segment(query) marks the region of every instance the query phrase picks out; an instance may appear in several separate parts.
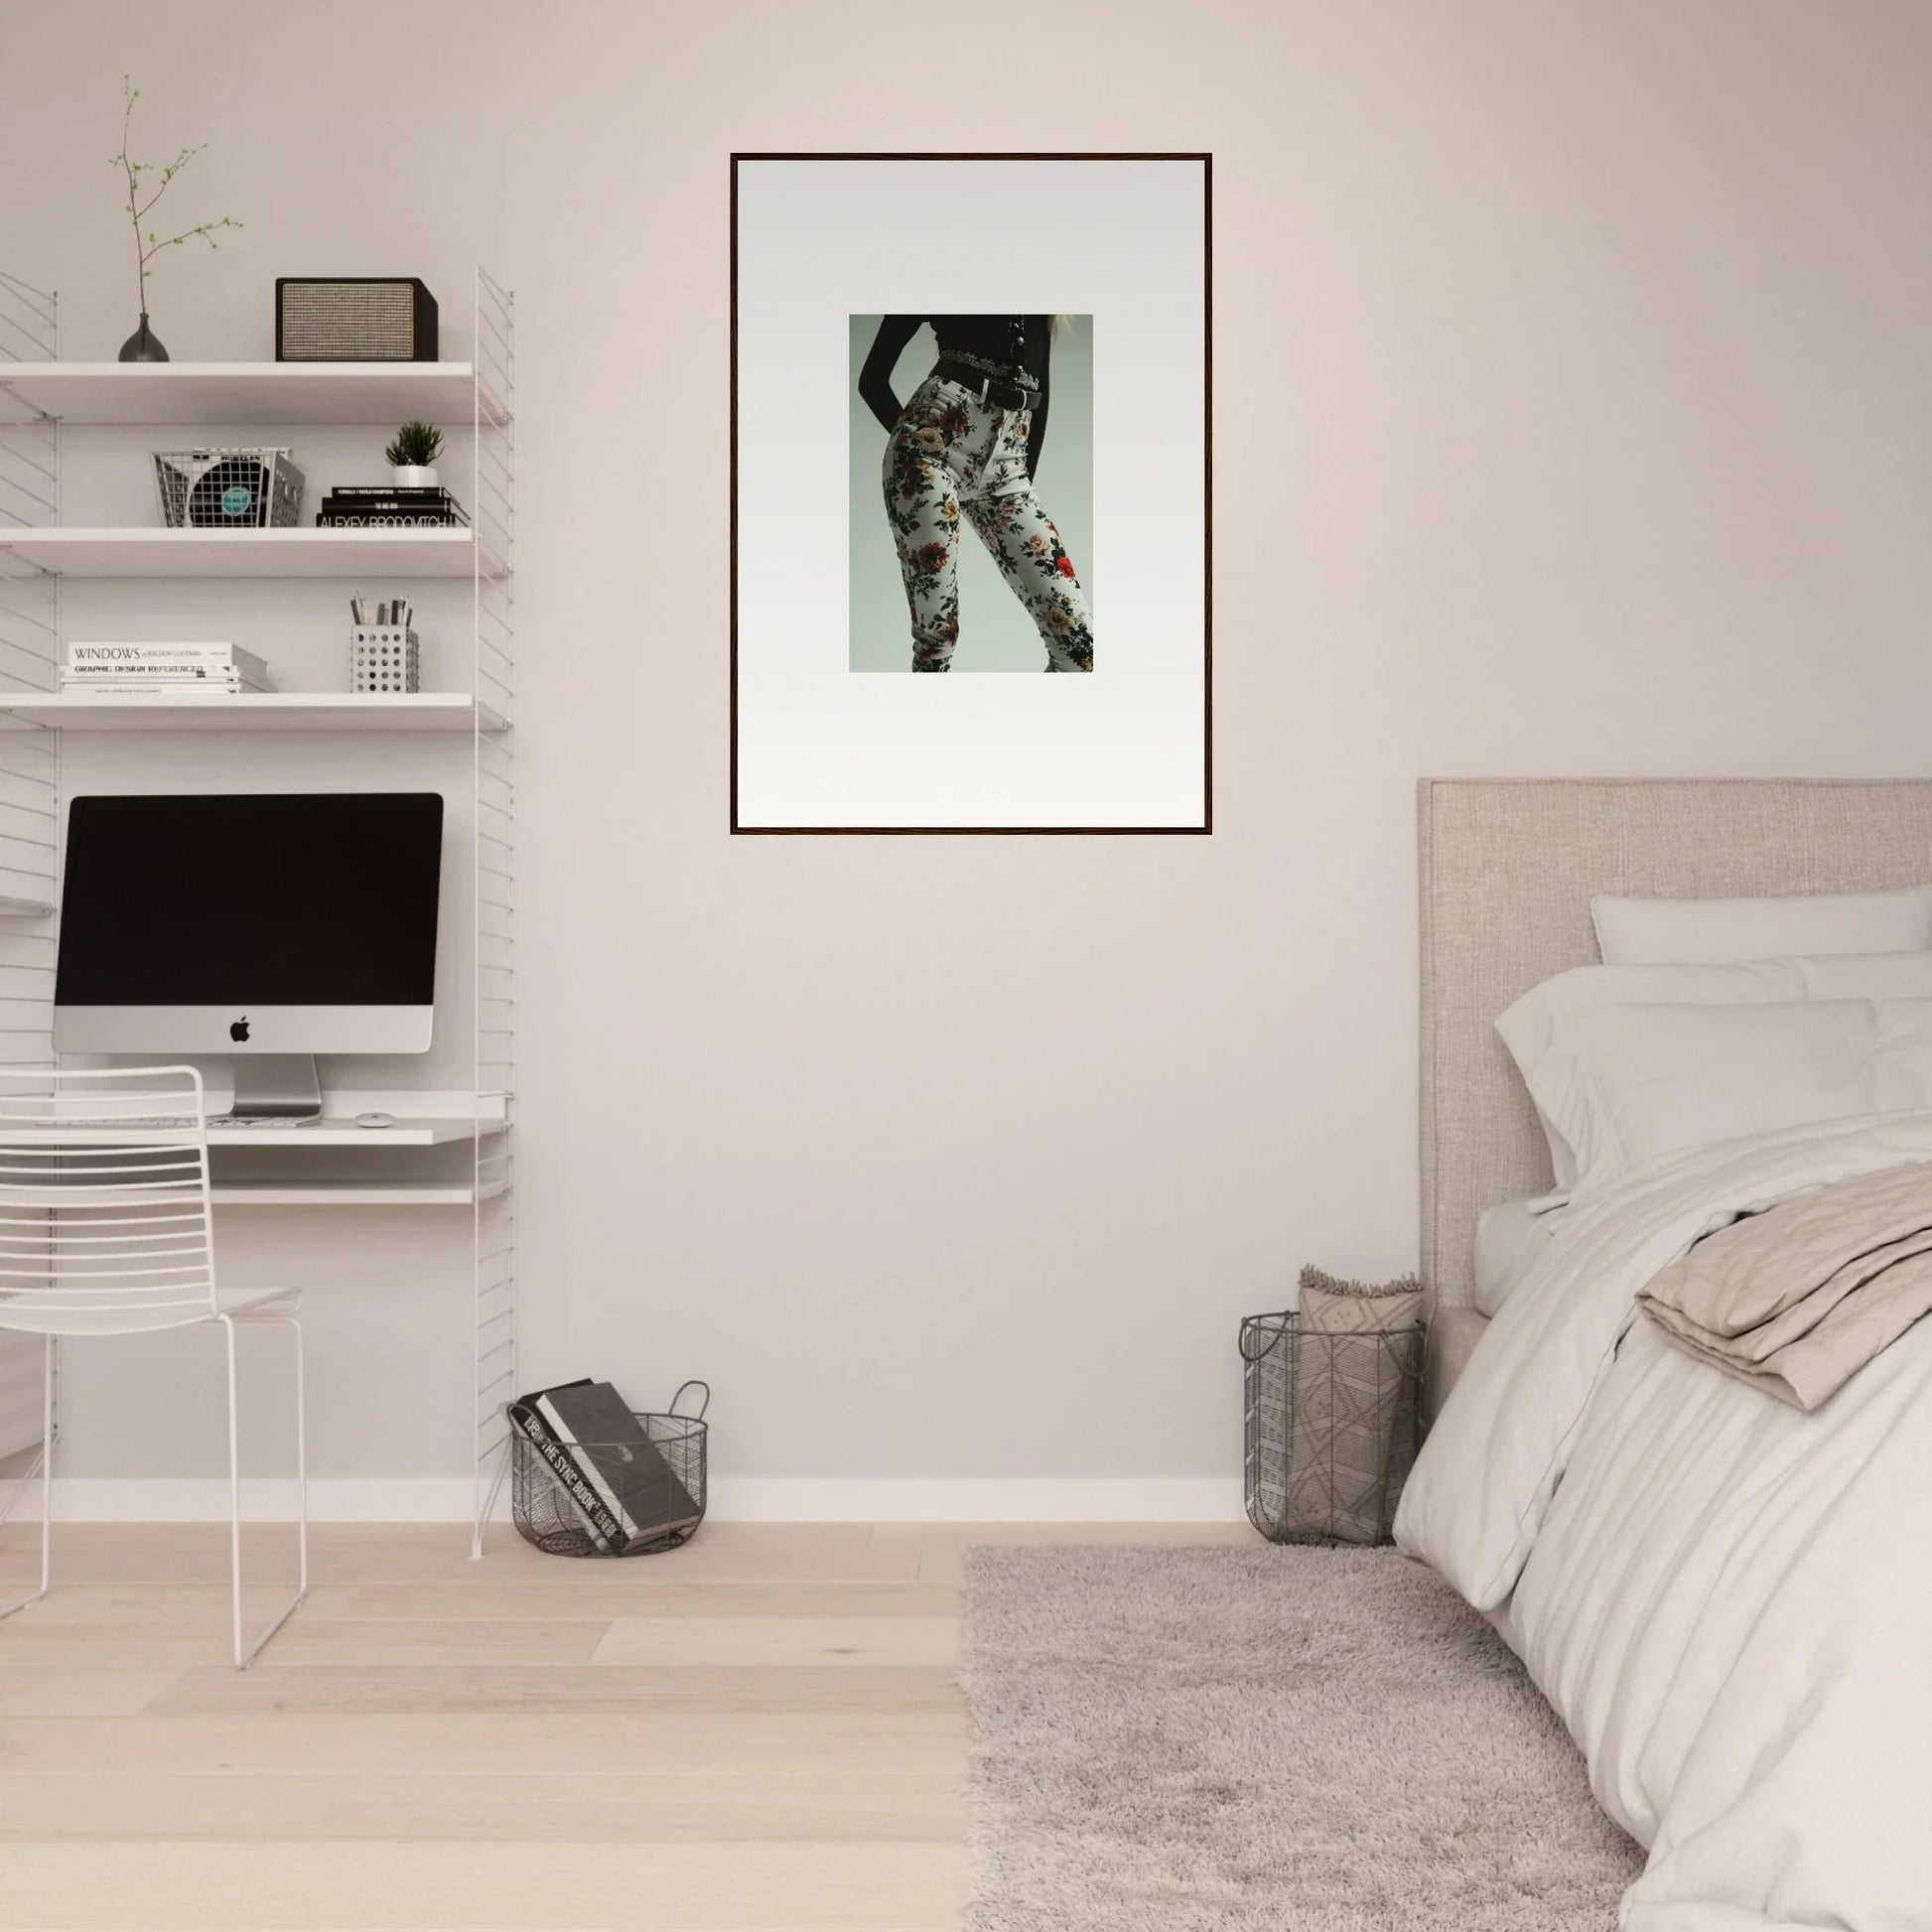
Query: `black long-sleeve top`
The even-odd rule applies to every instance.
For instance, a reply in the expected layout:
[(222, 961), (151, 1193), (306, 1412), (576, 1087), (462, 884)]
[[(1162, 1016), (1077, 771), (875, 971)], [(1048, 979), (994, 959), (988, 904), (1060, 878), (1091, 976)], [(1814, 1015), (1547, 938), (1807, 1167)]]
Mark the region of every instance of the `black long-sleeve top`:
[(1038, 387), (1037, 401), (1032, 406), (1027, 463), (1029, 477), (1035, 475), (1044, 436), (1049, 398), (1050, 317), (1045, 315), (1017, 317), (973, 315), (953, 316), (885, 315), (859, 378), (858, 392), (889, 433), (896, 427), (902, 408), (892, 387), (892, 374), (902, 351), (921, 324), (931, 324), (942, 356), (958, 351), (1034, 377)]

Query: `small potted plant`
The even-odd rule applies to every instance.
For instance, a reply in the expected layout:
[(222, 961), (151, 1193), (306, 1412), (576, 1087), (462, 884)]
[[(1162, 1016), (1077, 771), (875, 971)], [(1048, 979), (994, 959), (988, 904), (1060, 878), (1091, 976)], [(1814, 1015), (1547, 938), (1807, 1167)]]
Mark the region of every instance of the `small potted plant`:
[(401, 426), (385, 450), (384, 459), (392, 468), (394, 484), (399, 487), (435, 487), (438, 483), (438, 472), (434, 466), (444, 444), (440, 429), (427, 422), (411, 421)]

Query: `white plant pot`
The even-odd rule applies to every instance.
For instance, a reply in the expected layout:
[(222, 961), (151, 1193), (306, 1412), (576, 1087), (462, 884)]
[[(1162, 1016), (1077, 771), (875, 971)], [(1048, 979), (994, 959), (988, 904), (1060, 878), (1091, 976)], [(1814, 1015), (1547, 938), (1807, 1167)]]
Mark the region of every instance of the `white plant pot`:
[(435, 487), (438, 483), (438, 470), (432, 466), (394, 466), (392, 470), (393, 483), (399, 487)]

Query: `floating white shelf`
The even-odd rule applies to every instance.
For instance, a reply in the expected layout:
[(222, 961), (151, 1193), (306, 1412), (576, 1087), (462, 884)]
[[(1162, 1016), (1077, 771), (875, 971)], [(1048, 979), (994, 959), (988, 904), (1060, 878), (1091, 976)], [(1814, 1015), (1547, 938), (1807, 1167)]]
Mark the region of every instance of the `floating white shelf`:
[[(475, 1117), (399, 1117), (387, 1128), (360, 1128), (352, 1118), (327, 1117), (315, 1122), (294, 1122), (284, 1126), (227, 1126), (210, 1122), (207, 1135), (210, 1148), (302, 1149), (402, 1147), (418, 1148), (472, 1141), (503, 1132), (502, 1122), (484, 1119), (480, 1127)], [(28, 1128), (15, 1130), (13, 1138), (23, 1144), (40, 1143), (68, 1146), (117, 1145), (117, 1131), (110, 1126), (97, 1129), (65, 1126), (44, 1131)]]
[(112, 578), (363, 577), (469, 578), (475, 570), (478, 552), (469, 528), (382, 530), (307, 527), (260, 529), (178, 529), (131, 526), (12, 528), (0, 530), (0, 557), (11, 556), (43, 570), (75, 577)]
[[(500, 714), (463, 693), (357, 694), (298, 692), (202, 696), (192, 693), (105, 695), (74, 693), (21, 695), (0, 693), (0, 718), (42, 727), (114, 732), (498, 732), (506, 728)], [(50, 910), (18, 900), (15, 910)], [(0, 900), (0, 914), (8, 910), (9, 901)]]
[[(214, 1205), (282, 1208), (316, 1206), (369, 1207), (473, 1206), (479, 1198), (479, 1189), (470, 1182), (356, 1181), (240, 1182), (212, 1180), (209, 1193)], [(485, 1185), (481, 1196), (487, 1199), (502, 1191), (500, 1186)]]
[[(470, 362), (376, 364), (372, 363), (184, 362), (150, 365), (109, 362), (0, 362), (0, 390), (43, 414), (75, 424), (252, 424), (317, 423), (390, 425), (414, 418), (447, 424), (471, 419), (475, 403), (475, 372)], [(484, 391), (486, 412), (500, 417), (503, 411)]]

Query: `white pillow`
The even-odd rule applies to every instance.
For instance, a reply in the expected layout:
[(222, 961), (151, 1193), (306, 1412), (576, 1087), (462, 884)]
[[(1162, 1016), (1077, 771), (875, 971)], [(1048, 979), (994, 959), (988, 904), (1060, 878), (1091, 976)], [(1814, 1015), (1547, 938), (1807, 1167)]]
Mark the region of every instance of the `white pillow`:
[(1539, 1202), (1518, 1198), (1493, 1205), (1478, 1214), (1474, 1238), (1473, 1305), (1480, 1313), (1493, 1317), (1542, 1256), (1564, 1223), (1564, 1215), (1542, 1211)]
[(1578, 1014), (1558, 1027), (1532, 1087), (1540, 1109), (1573, 1148), (1578, 1165), (1574, 1195), (1598, 1192), (1636, 1168), (1669, 1153), (1784, 1128), (1871, 1113), (1932, 1109), (1932, 999), (1854, 999), (1711, 1006), (1658, 1004), (1600, 1008)]
[(1605, 964), (1724, 963), (1799, 955), (1883, 953), (1932, 949), (1932, 885), (1862, 894), (1689, 899), (1596, 896), (1590, 903), (1601, 958)]
[[(1663, 1004), (1715, 1006), (1845, 999), (1905, 1000), (1932, 999), (1932, 951), (1810, 957), (1714, 964), (1581, 966), (1552, 977), (1518, 999), (1494, 1024), (1535, 1098), (1542, 1084), (1539, 1072), (1561, 1029), (1581, 1015), (1605, 1008)], [(1575, 1184), (1578, 1171), (1576, 1152), (1539, 1102), (1538, 1110), (1550, 1148), (1559, 1198)]]

